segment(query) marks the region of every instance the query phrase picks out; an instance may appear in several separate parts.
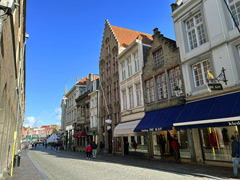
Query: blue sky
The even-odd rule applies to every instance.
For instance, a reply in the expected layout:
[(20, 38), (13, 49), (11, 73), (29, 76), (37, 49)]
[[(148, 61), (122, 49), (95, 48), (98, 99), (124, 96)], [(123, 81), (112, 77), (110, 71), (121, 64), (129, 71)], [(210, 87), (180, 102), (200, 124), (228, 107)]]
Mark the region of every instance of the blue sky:
[(90, 1), (76, 0), (44, 0), (40, 1), (30, 0), (27, 3), (27, 32), (30, 36), (27, 41), (26, 58), (26, 109), (24, 125), (37, 126), (51, 124), (60, 124), (61, 112), (60, 105), (66, 85), (69, 90), (76, 82), (76, 77), (85, 77), (90, 73), (94, 73), (98, 74), (99, 70), (98, 64), (101, 46), (105, 22), (107, 18), (112, 26), (113, 25), (146, 33), (153, 34), (153, 30), (156, 26), (165, 37), (175, 39), (173, 24), (170, 5), (177, 0), (124, 0), (120, 1), (106, 0), (94, 0)]

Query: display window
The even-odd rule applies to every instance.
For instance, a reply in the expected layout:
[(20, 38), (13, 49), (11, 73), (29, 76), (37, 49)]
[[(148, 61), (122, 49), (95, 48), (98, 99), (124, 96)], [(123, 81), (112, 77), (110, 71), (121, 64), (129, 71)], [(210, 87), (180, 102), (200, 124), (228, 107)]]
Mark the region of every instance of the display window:
[(129, 150), (129, 152), (133, 152), (148, 153), (147, 141), (146, 136), (128, 136)]
[(191, 158), (188, 142), (187, 130), (177, 130), (179, 131), (174, 130), (170, 130), (168, 131), (162, 131), (154, 132), (152, 133), (153, 143), (153, 152), (154, 156), (162, 156), (160, 157), (169, 156), (173, 156), (172, 142), (174, 135), (177, 135), (179, 145), (180, 155), (181, 158)]
[(201, 134), (202, 146), (205, 160), (209, 160), (228, 161), (232, 161), (231, 150), (231, 136), (235, 136), (238, 141), (240, 140), (239, 137), (239, 127), (237, 126), (228, 126), (224, 127), (217, 127), (201, 128), (200, 130)]
[(117, 137), (116, 140), (116, 150), (117, 152), (121, 152), (121, 137)]
[(180, 155), (181, 158), (191, 158), (189, 145), (187, 131), (186, 129), (182, 129), (177, 131), (179, 145)]

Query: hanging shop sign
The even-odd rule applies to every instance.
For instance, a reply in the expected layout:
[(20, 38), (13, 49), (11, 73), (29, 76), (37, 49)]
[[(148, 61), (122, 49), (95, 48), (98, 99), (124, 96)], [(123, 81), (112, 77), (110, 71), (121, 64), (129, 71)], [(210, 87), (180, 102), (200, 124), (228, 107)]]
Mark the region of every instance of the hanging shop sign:
[(222, 84), (220, 83), (210, 83), (208, 84), (207, 85), (209, 90), (212, 91), (223, 90)]

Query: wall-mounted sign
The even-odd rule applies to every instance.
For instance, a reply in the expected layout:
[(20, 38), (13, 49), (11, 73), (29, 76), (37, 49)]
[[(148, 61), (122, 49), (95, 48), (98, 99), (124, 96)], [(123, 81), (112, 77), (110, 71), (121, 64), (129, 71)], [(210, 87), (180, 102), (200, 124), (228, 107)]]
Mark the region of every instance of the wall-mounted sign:
[(210, 91), (223, 90), (222, 84), (218, 83), (211, 83), (207, 84), (207, 85)]

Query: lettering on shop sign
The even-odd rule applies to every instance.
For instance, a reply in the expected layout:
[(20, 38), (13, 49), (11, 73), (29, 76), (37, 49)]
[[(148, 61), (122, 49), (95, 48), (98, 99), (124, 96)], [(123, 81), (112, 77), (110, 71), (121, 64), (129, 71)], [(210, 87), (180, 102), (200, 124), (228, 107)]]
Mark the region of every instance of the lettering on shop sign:
[(141, 132), (148, 132), (148, 130), (146, 129), (142, 129)]
[(229, 126), (235, 126), (240, 125), (240, 121), (234, 121), (236, 122), (231, 121), (233, 122), (228, 122)]
[(222, 84), (218, 83), (211, 83), (207, 84), (209, 89), (209, 90), (213, 91), (218, 90), (223, 90)]
[(155, 131), (161, 131), (162, 129), (162, 127), (158, 128), (155, 128)]

